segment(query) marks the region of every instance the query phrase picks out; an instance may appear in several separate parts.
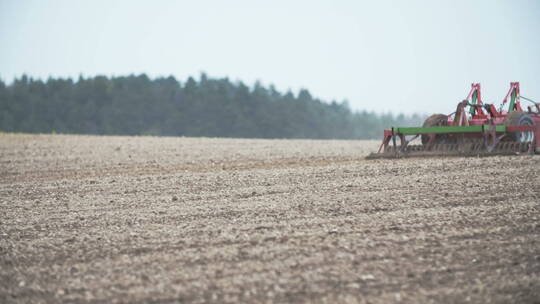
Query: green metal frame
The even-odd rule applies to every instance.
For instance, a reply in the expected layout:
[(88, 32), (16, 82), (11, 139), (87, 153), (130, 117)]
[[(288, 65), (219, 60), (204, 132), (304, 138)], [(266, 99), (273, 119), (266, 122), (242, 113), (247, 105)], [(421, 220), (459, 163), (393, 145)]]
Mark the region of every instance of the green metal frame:
[[(410, 135), (425, 134), (437, 134), (460, 133), (480, 133), (491, 130), (492, 125), (479, 125), (477, 126), (445, 126), (423, 127), (398, 127), (392, 128), (394, 134)], [(506, 126), (502, 125), (495, 125), (495, 132), (506, 132)]]
[[(478, 104), (477, 103), (477, 91), (474, 91), (471, 97), (471, 103), (474, 105)], [(476, 108), (471, 106), (469, 110), (470, 115), (473, 116), (475, 114)]]
[(514, 111), (516, 99), (517, 97), (516, 89), (513, 89), (511, 93), (511, 99), (509, 105), (508, 112)]

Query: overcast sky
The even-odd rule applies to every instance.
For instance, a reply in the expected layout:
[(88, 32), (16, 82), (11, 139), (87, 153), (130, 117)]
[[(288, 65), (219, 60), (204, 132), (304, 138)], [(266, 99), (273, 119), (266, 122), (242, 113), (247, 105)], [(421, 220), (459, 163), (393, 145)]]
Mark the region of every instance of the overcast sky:
[(482, 82), (485, 101), (499, 104), (511, 81), (520, 81), (523, 95), (540, 101), (540, 0), (524, 1), (373, 1), (287, 1), (283, 0), (263, 1), (133, 1), (52, 1), (0, 0), (0, 78), (8, 82), (24, 73), (37, 78), (106, 75), (120, 75), (146, 73), (151, 77), (172, 75), (181, 81), (204, 72), (213, 77), (226, 77), (252, 84), (258, 79), (265, 85), (273, 84), (280, 90), (307, 88), (314, 96), (327, 100), (348, 100), (353, 109), (398, 112), (451, 113), (468, 92), (471, 82)]

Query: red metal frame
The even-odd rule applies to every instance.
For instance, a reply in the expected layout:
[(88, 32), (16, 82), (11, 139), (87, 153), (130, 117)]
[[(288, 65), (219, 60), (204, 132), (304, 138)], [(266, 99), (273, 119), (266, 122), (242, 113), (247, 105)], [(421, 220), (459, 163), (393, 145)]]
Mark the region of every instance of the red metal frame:
[[(448, 120), (448, 125), (482, 125), (492, 123), (497, 125), (502, 124), (509, 112), (502, 110), (502, 106), (506, 104), (514, 92), (516, 96), (516, 98), (513, 111), (523, 111), (520, 98), (520, 82), (511, 82), (510, 87), (505, 96), (502, 102), (500, 111), (492, 104), (484, 104), (481, 96), (481, 87), (479, 83), (472, 83), (470, 91), (465, 100), (469, 103), (462, 105), (463, 109), (460, 109), (459, 104), (454, 116), (449, 115)], [(473, 106), (470, 101), (475, 91), (477, 94), (477, 106), (474, 106), (475, 110), (475, 114), (470, 117), (466, 122), (462, 119), (468, 115), (464, 110), (465, 106)], [(529, 112), (536, 124), (540, 124), (540, 114), (533, 112), (531, 107), (529, 107)], [(540, 112), (540, 108), (537, 104), (538, 112)], [(464, 114), (460, 115), (460, 110), (462, 110)], [(485, 112), (483, 108), (487, 108)], [(454, 120), (458, 117), (457, 121)]]
[(504, 99), (503, 98), (502, 106), (504, 106), (508, 100), (514, 90), (516, 91), (516, 98), (515, 105), (513, 110), (522, 111), (522, 110), (520, 102), (520, 86), (519, 82), (511, 82), (510, 84), (510, 88), (507, 93)]
[[(476, 92), (477, 96), (477, 105), (483, 105), (481, 91), (481, 87), (480, 83), (472, 83), (471, 85), (471, 89), (465, 100), (470, 101), (474, 93)], [(482, 108), (483, 107), (476, 107), (475, 112), (475, 116), (479, 117), (487, 118), (487, 116), (484, 112)]]

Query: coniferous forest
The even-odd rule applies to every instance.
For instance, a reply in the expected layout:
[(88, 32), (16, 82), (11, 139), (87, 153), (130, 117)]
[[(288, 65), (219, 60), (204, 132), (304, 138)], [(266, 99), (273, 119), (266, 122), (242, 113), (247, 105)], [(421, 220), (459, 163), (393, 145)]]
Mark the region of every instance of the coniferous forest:
[(74, 79), (50, 78), (45, 81), (23, 76), (8, 84), (0, 80), (0, 131), (9, 132), (87, 134), (110, 135), (142, 135), (262, 138), (361, 139), (381, 138), (383, 129), (392, 126), (420, 125), (424, 117), (420, 115), (404, 115), (380, 114), (364, 111), (352, 111), (346, 102), (325, 102), (314, 97), (306, 90), (301, 90), (298, 94), (278, 92), (273, 86), (265, 87), (257, 83), (250, 87), (241, 82), (233, 82), (226, 78), (214, 79), (201, 74), (198, 80), (190, 77), (183, 84), (172, 77), (151, 79), (144, 74), (121, 77), (108, 77), (100, 76)]

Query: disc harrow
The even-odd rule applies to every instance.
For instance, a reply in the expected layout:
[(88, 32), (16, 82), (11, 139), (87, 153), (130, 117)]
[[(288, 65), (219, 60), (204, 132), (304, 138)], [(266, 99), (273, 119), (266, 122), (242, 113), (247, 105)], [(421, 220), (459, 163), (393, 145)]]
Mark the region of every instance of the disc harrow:
[[(512, 155), (540, 153), (540, 104), (521, 96), (518, 82), (512, 82), (499, 111), (491, 104), (484, 104), (481, 99), (480, 84), (473, 83), (467, 98), (458, 104), (455, 112), (449, 115), (435, 114), (426, 119), (422, 127), (394, 127), (384, 131), (383, 141), (377, 153), (373, 153), (366, 157), (370, 159), (433, 156), (473, 156), (496, 155)], [(534, 107), (529, 106), (527, 111), (523, 111), (520, 102), (521, 97), (525, 100), (533, 103)], [(501, 110), (510, 99), (508, 111)], [(410, 144), (420, 137), (421, 144)]]

